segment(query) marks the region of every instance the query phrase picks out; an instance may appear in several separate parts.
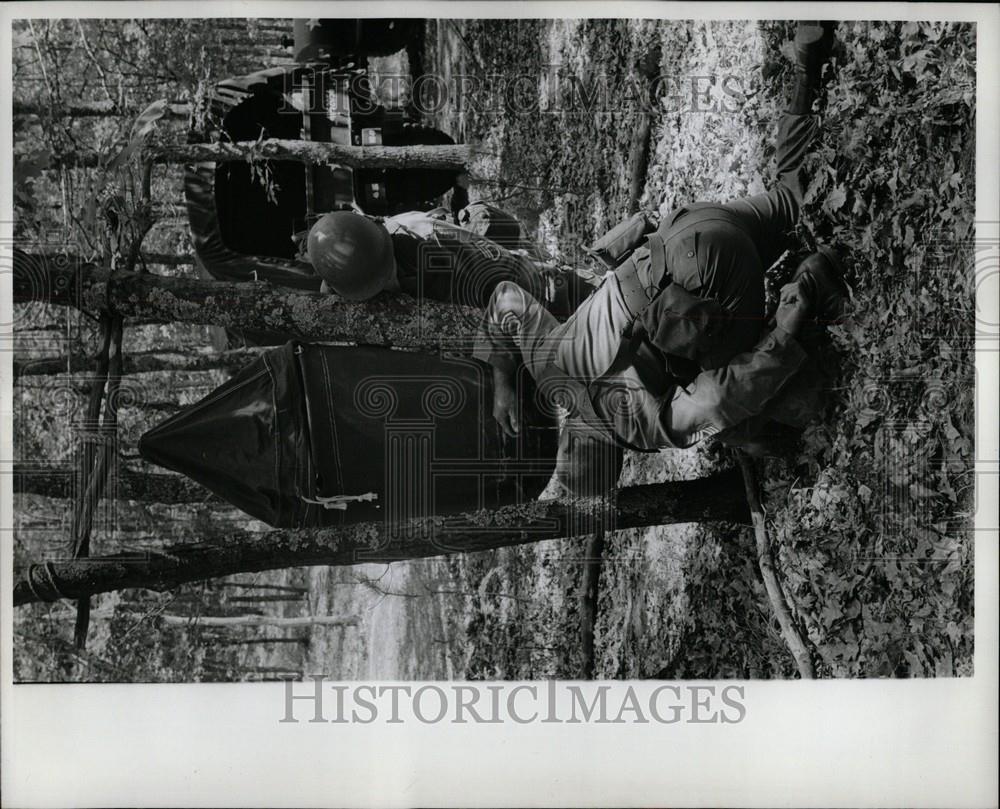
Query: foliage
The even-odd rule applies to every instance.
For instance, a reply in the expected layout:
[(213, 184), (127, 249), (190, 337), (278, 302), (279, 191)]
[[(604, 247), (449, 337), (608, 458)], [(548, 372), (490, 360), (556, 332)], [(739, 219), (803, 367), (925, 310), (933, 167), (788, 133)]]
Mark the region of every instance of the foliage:
[(794, 603), (830, 674), (856, 676), (916, 676), (971, 673), (973, 613), (972, 543), (974, 407), (973, 220), (974, 204), (974, 28), (970, 25), (908, 22), (841, 24), (841, 46), (824, 99), (822, 140), (810, 167), (813, 178), (807, 197), (807, 219), (818, 239), (848, 245), (855, 294), (853, 313), (845, 323), (830, 330), (842, 360), (842, 377), (822, 421), (806, 430), (799, 456), (790, 464), (773, 463), (769, 503), (781, 545), (781, 561)]
[[(972, 649), (972, 552), (968, 521), (972, 511), (973, 383), (972, 222), (974, 199), (974, 29), (966, 24), (912, 23), (841, 23), (836, 55), (823, 92), (821, 139), (810, 162), (803, 239), (846, 245), (855, 303), (851, 317), (816, 347), (838, 379), (821, 420), (807, 430), (794, 457), (768, 462), (764, 485), (783, 578), (827, 675), (890, 676), (970, 673)], [(479, 20), (462, 24), (471, 72), (542, 74), (558, 65), (564, 82), (606, 77), (618, 103), (583, 115), (568, 109), (533, 115), (488, 94), (462, 116), (468, 139), (484, 141), (479, 172), (499, 179), (475, 188), (482, 197), (498, 198), (530, 223), (549, 246), (566, 257), (623, 216), (628, 180), (624, 164), (637, 108), (632, 64), (655, 40), (663, 44), (662, 74), (679, 78), (679, 97), (661, 100), (644, 200), (662, 214), (689, 199), (727, 199), (764, 190), (773, 157), (772, 134), (790, 72), (778, 56), (793, 32), (789, 24), (555, 21), (539, 24)], [(602, 603), (603, 670), (610, 676), (647, 674), (654, 659), (676, 676), (786, 676), (793, 671), (772, 627), (762, 615), (763, 591), (748, 560), (746, 536), (707, 531), (685, 543), (682, 589), (658, 616), (668, 627), (645, 626), (662, 641), (658, 654), (638, 645), (622, 605), (649, 600), (638, 592), (648, 584), (635, 564), (623, 564), (601, 581), (609, 595)], [(644, 540), (621, 536), (608, 557), (634, 556)], [(704, 88), (714, 112), (695, 112), (694, 89)], [(770, 279), (775, 286), (793, 265), (794, 257)], [(569, 584), (558, 597), (571, 606)]]
[(464, 617), (464, 636), (467, 644), (465, 675), (471, 679), (508, 679), (577, 678), (581, 668), (580, 624), (575, 596), (581, 582), (582, 565), (572, 562), (562, 543), (547, 542), (523, 547), (502, 549), (486, 554), (472, 554), (462, 557), (460, 586), (476, 595), (470, 602)]
[[(837, 355), (825, 410), (790, 457), (768, 461), (762, 476), (781, 578), (827, 676), (910, 676), (971, 673), (973, 630), (972, 500), (973, 404), (974, 28), (960, 23), (841, 23), (838, 48), (823, 91), (821, 139), (810, 163), (803, 236), (846, 245), (854, 310), (820, 347)], [(478, 145), (472, 192), (514, 211), (546, 246), (566, 261), (624, 215), (628, 199), (628, 154), (640, 114), (653, 113), (653, 143), (643, 205), (664, 214), (687, 200), (728, 198), (762, 190), (772, 175), (772, 132), (789, 76), (778, 55), (792, 31), (787, 23), (481, 19), (453, 24), (461, 36), (442, 36), (438, 67), (480, 79), (473, 94), (437, 113), (445, 128)], [(131, 193), (81, 170), (51, 171), (54, 156), (87, 147), (131, 170), (148, 125), (171, 126), (157, 104), (133, 127), (135, 115), (157, 97), (203, 105), (208, 79), (257, 69), (263, 61), (252, 49), (216, 47), (219, 32), (238, 42), (265, 37), (254, 21), (133, 21), (91, 20), (16, 24), (15, 101), (43, 100), (44, 115), (15, 122), (17, 237), (48, 245), (90, 234), (93, 250), (114, 216), (121, 221)], [(596, 635), (599, 677), (787, 677), (795, 671), (773, 625), (747, 532), (724, 526), (621, 532), (607, 540)], [(400, 642), (410, 656), (397, 670), (441, 677), (450, 670), (471, 678), (576, 677), (579, 670), (580, 542), (567, 540), (450, 558), (443, 564), (441, 593), (397, 591), (367, 579), (361, 583), (311, 571), (316, 601), (343, 606), (402, 598), (411, 624)], [(221, 639), (188, 629), (168, 637), (153, 622), (170, 597), (134, 594), (94, 607), (112, 610), (108, 622), (95, 621), (95, 645), (84, 662), (67, 645), (72, 621), (45, 619), (41, 605), (18, 613), (18, 676), (23, 679), (250, 678), (252, 663), (293, 665), (279, 650), (249, 658), (214, 648)], [(82, 393), (64, 382), (58, 390), (18, 385), (17, 444), (20, 460), (71, 459), (61, 407), (81, 408)], [(114, 532), (115, 542), (161, 540), (170, 524), (189, 538), (224, 530), (230, 515), (137, 509)], [(42, 306), (17, 336), (19, 356), (93, 347), (92, 329)], [(676, 457), (627, 457), (626, 483), (697, 474), (728, 460), (712, 448)], [(317, 669), (359, 675), (374, 654), (363, 639), (328, 641), (313, 633), (308, 652)], [(130, 328), (130, 348), (198, 346), (208, 341), (207, 329), (140, 325)], [(32, 519), (43, 536), (64, 536), (67, 514), (44, 502), (28, 509), (22, 496), (16, 554), (23, 563)], [(656, 44), (662, 46), (661, 73), (673, 81), (651, 105), (633, 64)], [(226, 611), (226, 598), (210, 587), (178, 591), (192, 613)], [(67, 118), (58, 112), (71, 99), (114, 102), (114, 117)], [(173, 405), (219, 383), (204, 375), (168, 396), (145, 380), (149, 400)], [(150, 234), (151, 250), (191, 252), (184, 232), (164, 227)], [(153, 180), (153, 199), (176, 201), (182, 173), (166, 168)], [(154, 414), (123, 406), (125, 434), (138, 433)], [(271, 582), (303, 584), (301, 573), (282, 570)], [(416, 637), (429, 624), (446, 637)], [(387, 629), (367, 616), (372, 637)], [(33, 552), (53, 549), (32, 538)]]

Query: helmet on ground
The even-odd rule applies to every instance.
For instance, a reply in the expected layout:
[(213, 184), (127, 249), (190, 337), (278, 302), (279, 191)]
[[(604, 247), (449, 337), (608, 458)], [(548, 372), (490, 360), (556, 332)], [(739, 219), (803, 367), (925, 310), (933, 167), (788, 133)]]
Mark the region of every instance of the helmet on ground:
[(307, 247), (309, 261), (332, 290), (345, 299), (354, 301), (367, 300), (382, 290), (393, 275), (394, 261), (391, 238), (385, 228), (364, 216), (350, 211), (337, 211), (325, 215), (314, 224), (309, 233)]

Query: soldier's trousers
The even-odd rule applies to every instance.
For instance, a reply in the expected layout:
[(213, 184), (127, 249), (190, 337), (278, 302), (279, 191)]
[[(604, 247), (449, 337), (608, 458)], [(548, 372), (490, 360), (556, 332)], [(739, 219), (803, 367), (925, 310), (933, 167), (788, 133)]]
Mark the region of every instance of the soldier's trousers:
[(780, 118), (776, 144), (776, 185), (768, 192), (737, 199), (724, 204), (722, 208), (735, 214), (753, 241), (765, 269), (771, 265), (789, 245), (789, 238), (798, 221), (806, 184), (803, 164), (816, 133), (817, 124), (814, 116), (786, 113)]
[[(568, 345), (560, 324), (534, 297), (513, 283), (505, 282), (497, 286), (478, 336), (473, 356), (511, 374), (522, 362), (538, 384), (539, 395), (561, 400), (575, 419), (573, 427), (599, 433), (602, 426), (628, 445), (645, 450), (688, 447), (762, 412), (801, 367), (806, 355), (793, 338), (777, 329), (748, 351), (735, 355), (725, 366), (703, 371), (687, 386), (672, 384), (652, 391), (624, 351), (615, 363), (595, 380), (570, 373), (559, 361), (560, 349)], [(543, 409), (553, 404), (542, 402)]]
[[(699, 203), (677, 210), (660, 228), (672, 280), (694, 295), (716, 301), (726, 310), (728, 321), (713, 360), (687, 389), (674, 386), (654, 392), (645, 384), (634, 365), (623, 359), (622, 339), (637, 314), (625, 304), (617, 274), (609, 276), (567, 323), (559, 325), (532, 296), (508, 283), (496, 288), (477, 342), (475, 357), (511, 371), (522, 361), (537, 380), (556, 369), (592, 394), (594, 409), (626, 443), (649, 449), (686, 446), (761, 413), (802, 365), (805, 356), (794, 340), (778, 334), (758, 343), (764, 322), (763, 276), (765, 268), (782, 253), (798, 218), (803, 192), (802, 162), (816, 129), (811, 116), (785, 115), (778, 126), (778, 183), (772, 191), (724, 204)], [(653, 291), (661, 279), (654, 277), (655, 263), (645, 247), (634, 252), (627, 269)]]
[[(798, 220), (804, 192), (803, 161), (817, 130), (814, 116), (785, 114), (779, 122), (776, 144), (777, 182), (770, 191), (723, 203), (700, 202), (680, 207), (662, 221), (656, 234), (663, 246), (665, 271), (669, 274), (669, 280), (695, 295), (717, 301), (731, 318), (722, 337), (714, 363), (723, 364), (730, 357), (753, 346), (759, 337), (765, 320), (764, 272), (793, 242), (791, 237)], [(651, 246), (637, 249), (623, 269), (632, 270), (651, 294), (664, 283)]]

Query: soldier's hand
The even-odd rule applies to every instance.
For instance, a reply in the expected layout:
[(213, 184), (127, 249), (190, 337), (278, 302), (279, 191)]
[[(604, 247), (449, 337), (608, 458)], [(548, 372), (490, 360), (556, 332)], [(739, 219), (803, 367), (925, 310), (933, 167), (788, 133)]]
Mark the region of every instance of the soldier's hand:
[(506, 383), (495, 385), (493, 415), (506, 435), (516, 437), (520, 430), (520, 423), (519, 402), (513, 385)]
[(775, 315), (776, 326), (792, 336), (797, 334), (809, 316), (810, 302), (804, 294), (799, 283), (785, 285), (780, 291), (780, 303)]

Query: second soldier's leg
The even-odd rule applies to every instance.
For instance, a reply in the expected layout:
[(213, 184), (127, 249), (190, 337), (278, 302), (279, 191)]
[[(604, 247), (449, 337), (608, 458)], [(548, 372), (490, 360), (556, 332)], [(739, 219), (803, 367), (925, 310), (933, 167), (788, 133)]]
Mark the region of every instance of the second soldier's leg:
[(832, 27), (800, 23), (796, 32), (795, 44), (796, 48), (795, 79), (789, 105), (779, 122), (776, 144), (777, 156), (777, 184), (771, 191), (731, 202), (724, 207), (739, 215), (753, 238), (765, 267), (773, 263), (790, 244), (790, 237), (797, 223), (806, 185), (803, 166), (817, 132), (817, 122), (810, 110), (819, 85), (820, 73), (832, 40)]
[(537, 381), (544, 363), (540, 356), (545, 354), (546, 337), (558, 323), (530, 293), (513, 283), (506, 281), (497, 285), (490, 298), (485, 316), (476, 336), (473, 357), (490, 365), (493, 370), (493, 415), (503, 431), (512, 438), (520, 432), (523, 389), (518, 383), (518, 371), (523, 365)]
[(544, 308), (535, 297), (516, 284), (506, 281), (497, 285), (490, 298), (482, 324), (476, 336), (473, 357), (511, 374), (523, 363), (527, 366), (530, 373), (536, 378), (539, 364), (546, 345), (545, 337), (559, 324), (556, 318)]
[(779, 123), (777, 141), (778, 183), (771, 191), (730, 202), (723, 207), (739, 216), (754, 242), (765, 267), (770, 266), (789, 245), (791, 236), (798, 221), (806, 184), (803, 169), (804, 160), (814, 139), (817, 128), (814, 116), (785, 113)]
[(790, 381), (806, 359), (805, 353), (791, 335), (777, 329), (765, 337), (754, 350), (737, 356), (725, 367), (701, 373), (686, 390), (679, 389), (660, 412), (661, 427), (669, 439), (669, 445), (687, 447), (762, 413), (786, 383)]
[(670, 399), (664, 399), (660, 412), (660, 424), (669, 445), (685, 447), (761, 415), (802, 367), (807, 355), (795, 338), (801, 331), (814, 305), (800, 285), (783, 286), (781, 303), (776, 314), (776, 327), (753, 350), (734, 357), (726, 367), (700, 373), (686, 389), (678, 389)]

